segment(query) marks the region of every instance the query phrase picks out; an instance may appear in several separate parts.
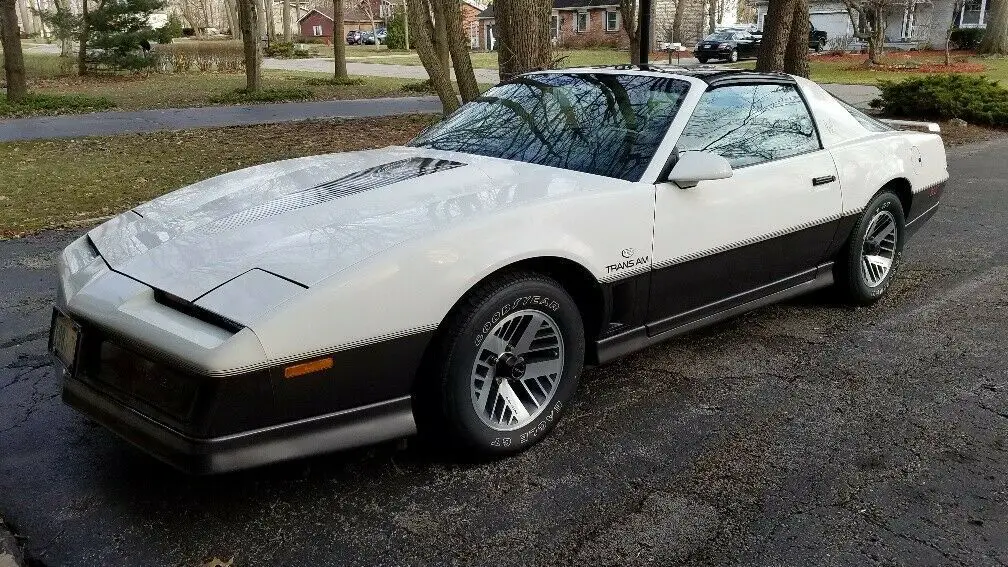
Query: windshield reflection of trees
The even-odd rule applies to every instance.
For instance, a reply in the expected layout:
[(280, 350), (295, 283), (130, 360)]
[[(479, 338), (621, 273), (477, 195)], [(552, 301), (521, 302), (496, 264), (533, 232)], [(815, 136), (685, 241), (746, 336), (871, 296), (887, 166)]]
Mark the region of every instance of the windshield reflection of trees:
[(682, 151), (688, 150), (707, 151), (723, 156), (735, 167), (756, 164), (818, 149), (818, 144), (812, 122), (804, 105), (794, 88), (782, 85), (756, 85), (741, 87), (724, 87), (710, 92), (702, 99), (679, 141), (678, 148)]
[(687, 82), (672, 78), (598, 73), (594, 74), (551, 74), (524, 76), (494, 88), (412, 142), (414, 146), (471, 153), (557, 167), (634, 181), (638, 179), (650, 162), (689, 87)]

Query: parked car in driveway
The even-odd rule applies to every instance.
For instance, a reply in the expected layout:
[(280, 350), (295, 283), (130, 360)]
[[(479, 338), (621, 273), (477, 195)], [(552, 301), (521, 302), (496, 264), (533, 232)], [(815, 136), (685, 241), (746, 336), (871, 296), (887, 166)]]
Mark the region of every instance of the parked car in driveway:
[[(944, 145), (936, 133), (900, 131), (855, 110), (805, 78), (730, 69), (620, 66), (534, 72), (494, 87), (402, 146), (278, 161), (219, 175), (134, 207), (88, 231), (57, 257), (57, 287), (49, 340), (65, 402), (159, 458), (194, 473), (221, 472), (422, 433), (445, 445), (498, 456), (522, 451), (540, 441), (571, 408), (584, 365), (598, 365), (737, 314), (831, 285), (852, 304), (870, 304), (883, 296), (899, 272), (904, 244), (936, 212), (948, 175)], [(869, 326), (878, 322), (873, 309), (850, 312)]]
[[(817, 29), (810, 21), (809, 38), (809, 48), (814, 50), (817, 52), (821, 52), (825, 49), (828, 39), (827, 31)], [(752, 34), (758, 41), (762, 39), (762, 31), (753, 31)]]
[(362, 43), (362, 32), (358, 30), (351, 30), (346, 33), (346, 38), (347, 44), (352, 45), (357, 45)]
[(362, 33), (362, 43), (368, 45), (382, 44), (384, 44), (387, 36), (386, 28), (379, 28), (374, 32), (366, 31)]
[(735, 62), (742, 58), (756, 57), (760, 39), (747, 31), (725, 30), (709, 35), (699, 42), (694, 50), (694, 55), (700, 63), (705, 63), (711, 60), (718, 59), (730, 62)]

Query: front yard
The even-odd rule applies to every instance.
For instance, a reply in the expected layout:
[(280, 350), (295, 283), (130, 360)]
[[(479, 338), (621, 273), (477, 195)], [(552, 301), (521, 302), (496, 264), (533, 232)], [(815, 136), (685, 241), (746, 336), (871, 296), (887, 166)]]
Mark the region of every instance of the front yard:
[(266, 162), (309, 155), (366, 149), (404, 143), (435, 118), (429, 116), (405, 116), (390, 118), (316, 121), (270, 125), (195, 130), (109, 137), (0, 144), (0, 228), (0, 239), (49, 228), (72, 225), (89, 219), (115, 214), (167, 192), (218, 174)]

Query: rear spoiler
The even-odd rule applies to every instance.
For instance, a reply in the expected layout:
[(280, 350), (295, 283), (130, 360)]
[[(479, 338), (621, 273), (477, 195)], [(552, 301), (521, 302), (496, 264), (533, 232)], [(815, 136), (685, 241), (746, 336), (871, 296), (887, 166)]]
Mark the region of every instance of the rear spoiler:
[(920, 130), (935, 133), (941, 133), (941, 128), (937, 123), (916, 121), (889, 119), (877, 119), (878, 121), (898, 129), (907, 130)]

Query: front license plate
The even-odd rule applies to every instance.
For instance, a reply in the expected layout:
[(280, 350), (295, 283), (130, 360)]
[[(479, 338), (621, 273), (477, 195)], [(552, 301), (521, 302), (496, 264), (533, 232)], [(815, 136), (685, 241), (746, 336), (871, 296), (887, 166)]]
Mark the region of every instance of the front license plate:
[(49, 351), (62, 363), (69, 373), (73, 373), (80, 342), (80, 327), (58, 309), (54, 310), (50, 336)]

